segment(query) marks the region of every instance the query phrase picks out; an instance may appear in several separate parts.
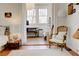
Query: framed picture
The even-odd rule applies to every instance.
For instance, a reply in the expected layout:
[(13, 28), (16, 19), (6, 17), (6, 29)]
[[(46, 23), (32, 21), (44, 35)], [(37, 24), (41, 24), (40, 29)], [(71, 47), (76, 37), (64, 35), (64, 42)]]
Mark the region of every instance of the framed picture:
[(73, 13), (73, 3), (70, 3), (68, 6), (68, 15), (74, 14)]
[(12, 13), (10, 12), (5, 12), (5, 18), (11, 18), (12, 17)]

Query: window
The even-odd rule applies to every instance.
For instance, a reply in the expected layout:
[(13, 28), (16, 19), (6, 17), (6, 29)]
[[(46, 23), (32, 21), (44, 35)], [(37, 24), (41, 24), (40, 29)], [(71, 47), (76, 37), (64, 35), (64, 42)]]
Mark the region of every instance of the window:
[[(29, 24), (36, 24), (36, 23), (39, 23), (40, 24), (40, 23), (46, 23), (47, 24), (48, 23), (48, 19), (47, 19), (47, 8), (42, 8), (42, 9), (41, 8), (36, 10), (36, 9), (30, 9), (30, 10), (27, 10), (27, 20), (29, 21)], [(36, 14), (37, 11), (37, 14)], [(38, 15), (36, 16), (36, 15)], [(38, 21), (38, 22), (37, 22)]]
[(36, 18), (36, 13), (35, 9), (30, 9), (32, 10), (27, 10), (27, 19), (29, 22), (29, 24), (33, 24), (36, 23), (35, 16)]
[(47, 8), (45, 9), (39, 9), (39, 23), (48, 23), (47, 16)]

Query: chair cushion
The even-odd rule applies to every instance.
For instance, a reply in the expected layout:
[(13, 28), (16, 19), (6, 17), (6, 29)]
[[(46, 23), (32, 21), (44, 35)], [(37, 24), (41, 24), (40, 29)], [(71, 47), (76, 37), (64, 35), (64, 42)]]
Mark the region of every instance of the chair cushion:
[(8, 41), (13, 42), (16, 40), (20, 40), (21, 39), (21, 35), (16, 33), (15, 34), (11, 34), (10, 36), (10, 40)]
[(8, 40), (8, 37), (6, 36), (0, 35), (0, 47), (6, 44)]
[(58, 35), (52, 35), (52, 38), (54, 38)]
[(61, 43), (63, 43), (63, 38), (64, 40), (63, 36), (67, 33), (65, 32), (59, 32), (58, 35), (56, 35), (55, 37), (51, 37), (53, 38), (49, 40), (52, 42)]
[(0, 27), (0, 35), (4, 35), (5, 31), (5, 27)]
[(55, 36), (59, 39), (62, 39), (63, 37), (66, 33), (67, 32), (59, 32), (57, 36)]
[(63, 40), (54, 39), (50, 39), (49, 41), (59, 43), (64, 43)]

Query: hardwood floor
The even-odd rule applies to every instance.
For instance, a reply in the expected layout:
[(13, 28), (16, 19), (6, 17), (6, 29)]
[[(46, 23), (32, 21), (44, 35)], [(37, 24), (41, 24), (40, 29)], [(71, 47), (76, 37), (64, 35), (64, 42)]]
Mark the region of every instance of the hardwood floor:
[(32, 45), (39, 44), (37, 45), (41, 44), (40, 45), (48, 44), (48, 42), (43, 39), (45, 38), (41, 37), (36, 37), (38, 38), (28, 38), (27, 43), (27, 45)]
[(26, 39), (31, 40), (40, 40), (38, 39), (43, 40), (44, 40), (44, 37), (30, 37)]
[(24, 46), (48, 46), (50, 44), (23, 44), (25, 45), (21, 45)]
[(73, 56), (79, 56), (78, 54), (73, 51), (67, 51)]
[(6, 56), (12, 51), (9, 49), (5, 49), (1, 51), (0, 52), (0, 56)]
[[(17, 50), (28, 49), (50, 49), (48, 47), (44, 45), (44, 46), (39, 45), (41, 46), (35, 46), (31, 45), (33, 46), (23, 46), (19, 49)], [(0, 56), (6, 56), (13, 50), (9, 49), (5, 49), (2, 51), (0, 51)], [(73, 51), (67, 51), (73, 56), (79, 56), (78, 54)]]
[[(24, 45), (19, 49), (17, 50), (19, 50), (22, 49), (20, 50), (25, 49), (49, 49), (47, 42), (45, 42), (43, 38), (29, 38), (28, 41), (29, 39), (28, 44)], [(0, 56), (6, 56), (13, 50), (9, 49), (5, 48), (7, 49), (5, 49), (1, 51), (0, 52)], [(75, 53), (75, 52), (71, 50), (72, 51), (67, 51), (73, 56), (79, 56), (79, 55)], [(50, 48), (53, 48), (51, 49), (56, 48), (56, 46), (54, 47), (54, 46)], [(40, 43), (41, 41), (41, 45)], [(33, 40), (34, 40), (34, 41), (33, 42)], [(36, 41), (35, 42), (35, 40), (36, 40)]]
[(66, 45), (65, 49), (73, 56), (79, 56), (79, 54), (78, 54), (68, 47)]

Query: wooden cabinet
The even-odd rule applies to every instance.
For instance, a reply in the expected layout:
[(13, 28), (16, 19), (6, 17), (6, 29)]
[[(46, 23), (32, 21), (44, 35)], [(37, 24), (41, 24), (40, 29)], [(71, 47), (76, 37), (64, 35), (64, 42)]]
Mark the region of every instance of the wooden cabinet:
[(7, 45), (9, 49), (18, 49), (21, 45), (21, 43), (22, 45), (21, 40), (17, 40), (14, 42), (8, 42)]

